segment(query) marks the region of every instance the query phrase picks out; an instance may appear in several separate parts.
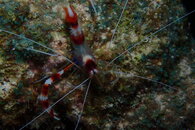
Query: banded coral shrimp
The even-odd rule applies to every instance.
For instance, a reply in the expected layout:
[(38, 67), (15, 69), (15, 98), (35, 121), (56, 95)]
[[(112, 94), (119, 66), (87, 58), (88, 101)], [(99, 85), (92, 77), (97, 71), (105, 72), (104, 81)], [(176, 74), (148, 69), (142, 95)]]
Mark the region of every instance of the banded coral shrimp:
[[(112, 67), (105, 67), (117, 54), (122, 52), (128, 47), (127, 42), (131, 41), (132, 45), (154, 30), (178, 18), (181, 14), (179, 13), (173, 16), (169, 11), (168, 5), (179, 10), (181, 5), (176, 2), (162, 1), (140, 1), (133, 1), (129, 2), (119, 25), (117, 33), (115, 35), (114, 44), (118, 43), (116, 47), (108, 50), (107, 46), (112, 35), (111, 28), (114, 28), (118, 18), (118, 15), (117, 11), (122, 11), (122, 7), (119, 6), (124, 4), (124, 2), (117, 1), (101, 2), (103, 1), (97, 2), (97, 6), (102, 8), (101, 16), (105, 16), (102, 18), (100, 17), (94, 20), (84, 19), (91, 15), (85, 10), (88, 6), (84, 3), (75, 3), (76, 11), (79, 15), (85, 35), (87, 39), (88, 43), (92, 43), (91, 47), (97, 59), (98, 67), (101, 71), (98, 75), (101, 82), (103, 82), (103, 86), (97, 86), (93, 82), (91, 88), (92, 92), (89, 94), (81, 122), (85, 122), (83, 125), (87, 128), (105, 129), (140, 128), (166, 128), (170, 126), (170, 124), (174, 127), (183, 126), (182, 121), (189, 120), (189, 118), (181, 115), (187, 104), (191, 106), (194, 104), (185, 103), (185, 98), (193, 98), (185, 95), (181, 90), (189, 91), (184, 85), (183, 88), (181, 82), (178, 78), (174, 71), (174, 66), (178, 67), (187, 61), (186, 57), (180, 57), (185, 54), (183, 51), (190, 50), (190, 45), (188, 46), (184, 45), (191, 42), (185, 31), (181, 31), (185, 24), (179, 23), (168, 28), (168, 32), (162, 32), (145, 41), (146, 43), (137, 47), (132, 53), (127, 53), (118, 59)], [(66, 113), (70, 120), (77, 120), (78, 109), (82, 103), (81, 95), (81, 91), (77, 92), (63, 100), (63, 106), (69, 106)], [(67, 88), (73, 82), (80, 83), (82, 79), (78, 79), (84, 74), (76, 72), (71, 76), (56, 84), (60, 88)], [(51, 124), (46, 123), (49, 117), (41, 116), (41, 119), (37, 119), (32, 126), (40, 125), (48, 127), (65, 127), (66, 121), (61, 124), (55, 122)], [(132, 81), (126, 78), (133, 76), (132, 73), (135, 75), (157, 80), (170, 85), (179, 90), (174, 91), (166, 86), (157, 84), (149, 81), (135, 78), (132, 77)], [(50, 60), (43, 59), (46, 63), (41, 63), (41, 66), (47, 67), (47, 71), (41, 71), (45, 74), (51, 68), (53, 59), (52, 56)], [(63, 89), (59, 90), (52, 89), (55, 90), (50, 95), (57, 93), (55, 96), (49, 98), (54, 101), (56, 96), (59, 97), (64, 94)], [(38, 39), (32, 35), (28, 35), (29, 31), (25, 36), (30, 36), (30, 38), (45, 44), (47, 39)], [(106, 15), (110, 16), (113, 11), (116, 13), (115, 19), (110, 17), (111, 25), (107, 22)], [(32, 94), (26, 96), (31, 98), (31, 103), (34, 103), (38, 93)], [(59, 48), (57, 50), (57, 45), (48, 41), (52, 47), (66, 56), (66, 52), (62, 52)], [(27, 119), (34, 117), (27, 112), (25, 112), (24, 118)], [(36, 73), (33, 80), (40, 79), (41, 74)], [(34, 92), (32, 85), (27, 88), (22, 87), (26, 92), (29, 89)], [(102, 37), (95, 38), (94, 35), (95, 29), (99, 29), (100, 33), (96, 32), (95, 34)], [(167, 121), (170, 119), (178, 119), (173, 123)], [(156, 10), (150, 10), (150, 6), (154, 7)], [(56, 108), (64, 109), (61, 107), (56, 105), (54, 109)], [(175, 56), (173, 59), (169, 58), (170, 55)], [(182, 58), (182, 62), (175, 60)], [(35, 87), (43, 85), (39, 84), (35, 84)], [(57, 32), (64, 32), (64, 30), (59, 31), (56, 28)], [(55, 60), (59, 59), (62, 57), (55, 57)], [(164, 20), (164, 15), (169, 18)], [(184, 47), (184, 50), (181, 49), (176, 47)], [(21, 103), (22, 107), (26, 106), (26, 100), (25, 105)], [(93, 27), (88, 23), (93, 23), (94, 21)], [(61, 50), (66, 51), (65, 46)], [(33, 61), (40, 60), (36, 59), (30, 59)], [(32, 109), (26, 109), (28, 110), (32, 113)], [(145, 49), (146, 44), (150, 44)], [(32, 55), (37, 55), (33, 51)], [(182, 73), (180, 68), (178, 73)], [(61, 112), (59, 114), (63, 115), (65, 113)], [(183, 10), (181, 9), (181, 13), (183, 14)], [(69, 102), (73, 100), (73, 104)], [(117, 7), (113, 10), (112, 7)], [(34, 105), (29, 105), (34, 108)], [(164, 50), (167, 54), (165, 56)], [(157, 12), (160, 14), (155, 14)], [(150, 27), (149, 29), (146, 25)], [(41, 72), (35, 69), (36, 71)]]

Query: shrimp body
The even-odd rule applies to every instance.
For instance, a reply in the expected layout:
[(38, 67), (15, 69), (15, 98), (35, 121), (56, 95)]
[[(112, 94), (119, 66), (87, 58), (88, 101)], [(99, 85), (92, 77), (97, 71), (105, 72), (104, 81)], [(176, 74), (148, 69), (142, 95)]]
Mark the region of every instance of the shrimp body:
[[(78, 65), (82, 66), (90, 76), (93, 76), (96, 72), (97, 74), (96, 64), (94, 58), (91, 53), (90, 50), (84, 41), (84, 35), (81, 28), (78, 23), (78, 20), (77, 15), (73, 9), (73, 7), (71, 6), (66, 6), (68, 7), (64, 7), (65, 14), (66, 14), (65, 18), (65, 22), (67, 23), (70, 30), (70, 38), (73, 44), (74, 51), (74, 55), (76, 62), (77, 60)], [(48, 109), (49, 105), (48, 96), (48, 89), (56, 80), (60, 79), (61, 76), (73, 66), (73, 64), (70, 64), (70, 65), (64, 68), (64, 69), (53, 75), (45, 81), (44, 85), (43, 85), (41, 93), (39, 97), (38, 98), (41, 102), (42, 106), (44, 109)], [(55, 119), (59, 120), (58, 116), (57, 115), (54, 111), (53, 109), (49, 109), (47, 112)]]
[(80, 63), (79, 65), (83, 67), (90, 76), (93, 76), (96, 72), (97, 74), (97, 68), (96, 70), (97, 64), (96, 66), (95, 60), (90, 50), (85, 42), (85, 40), (83, 32), (78, 22), (78, 17), (74, 10), (74, 9), (71, 5), (67, 5), (69, 6), (64, 7), (65, 15), (65, 22), (68, 26), (70, 30), (70, 38), (72, 42), (74, 50), (74, 56), (79, 63)]

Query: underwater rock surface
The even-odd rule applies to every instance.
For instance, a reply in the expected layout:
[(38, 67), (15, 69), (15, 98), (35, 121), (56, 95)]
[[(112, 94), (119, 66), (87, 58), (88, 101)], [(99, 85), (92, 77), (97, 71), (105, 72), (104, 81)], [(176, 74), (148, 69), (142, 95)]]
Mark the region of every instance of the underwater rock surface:
[[(146, 39), (140, 44), (131, 50), (125, 53), (111, 64), (108, 65), (114, 58), (126, 50), (161, 28), (185, 14), (185, 11), (180, 0), (171, 1), (167, 0), (132, 0), (128, 2), (120, 21), (116, 30), (115, 28), (126, 1), (116, 0), (94, 0), (98, 14), (95, 13), (89, 1), (85, 0), (77, 1), (68, 0), (74, 7), (85, 35), (85, 39), (97, 61), (99, 73), (93, 78), (79, 127), (86, 130), (95, 129), (193, 129), (195, 126), (195, 104), (194, 65), (195, 61), (194, 56), (194, 40), (189, 31), (188, 22), (185, 18), (162, 30)], [(0, 116), (0, 129), (19, 129), (37, 116), (43, 111), (41, 106), (37, 99), (46, 78), (57, 72), (69, 63), (62, 57), (64, 56), (72, 59), (73, 52), (66, 26), (63, 21), (64, 14), (62, 8), (67, 2), (56, 0), (43, 1), (43, 0), (34, 1), (22, 0), (0, 0)], [(53, 119), (46, 113), (25, 128), (32, 129), (74, 129), (78, 115), (80, 112), (87, 85), (87, 83), (53, 107), (58, 114), (61, 120), (57, 121)], [(67, 72), (62, 78), (49, 88), (49, 99), (52, 104), (60, 98), (71, 89), (89, 77), (83, 72), (75, 67)], [(27, 39), (20, 38), (24, 36), (40, 43), (55, 50), (63, 56), (58, 56), (54, 56), (31, 51), (29, 49), (35, 49), (45, 53), (54, 54), (52, 51), (38, 45)], [(116, 31), (111, 46), (109, 47), (113, 32)], [(18, 37), (4, 31), (9, 31), (19, 35)]]

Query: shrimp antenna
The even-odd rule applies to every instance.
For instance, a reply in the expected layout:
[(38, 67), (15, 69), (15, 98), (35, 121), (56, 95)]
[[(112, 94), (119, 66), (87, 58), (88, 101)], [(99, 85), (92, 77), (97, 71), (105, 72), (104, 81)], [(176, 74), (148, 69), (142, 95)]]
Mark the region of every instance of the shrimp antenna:
[(49, 50), (50, 50), (55, 53), (61, 56), (68, 61), (73, 64), (78, 68), (80, 69), (81, 68), (68, 58), (59, 53), (53, 49), (50, 48), (42, 44), (31, 39), (21, 35), (19, 35), (10, 31), (5, 30), (1, 28), (0, 29), (0, 33), (1, 31), (15, 36), (16, 36), (22, 39), (25, 39), (40, 46)]
[(42, 51), (32, 48), (25, 48), (26, 50), (31, 51), (38, 53), (45, 54), (43, 55), (55, 56), (59, 56), (57, 54), (53, 54)]
[(50, 76), (45, 75), (47, 76), (45, 76), (38, 80), (32, 83), (35, 84), (44, 80), (48, 78)]
[(91, 6), (92, 6), (95, 13), (97, 16), (97, 11), (95, 7), (95, 3), (94, 0), (90, 0)]
[(77, 130), (79, 123), (81, 119), (82, 113), (83, 115), (84, 105), (85, 105), (88, 93), (91, 83), (91, 78), (88, 84), (88, 85), (84, 98), (82, 108), (78, 117), (77, 123), (75, 127), (75, 130)]
[(127, 73), (115, 71), (110, 71), (113, 72), (115, 74), (119, 75), (119, 76), (127, 78), (131, 77), (135, 77), (143, 79), (154, 82), (155, 83), (157, 83), (172, 89), (177, 90), (177, 89), (172, 86), (169, 85), (155, 80), (153, 79), (141, 76), (130, 73)]
[(141, 41), (136, 43), (132, 46), (127, 48), (124, 52), (121, 53), (116, 57), (108, 63), (108, 65), (112, 64), (112, 63), (127, 52), (128, 52), (132, 49), (146, 40), (151, 38), (153, 36), (160, 32), (166, 28), (177, 22), (191, 14), (195, 12), (195, 10), (192, 11), (184, 15), (177, 19), (166, 25), (162, 27), (158, 30), (154, 32), (148, 36), (147, 36), (142, 40)]
[(81, 87), (84, 83), (88, 81), (90, 78), (87, 78), (87, 79), (82, 82), (82, 83), (78, 85), (73, 89), (71, 90), (67, 93), (54, 103), (46, 109), (33, 119), (29, 122), (19, 129), (20, 130), (21, 130), (28, 126), (29, 125), (41, 116), (46, 112), (49, 110), (62, 100), (77, 89)]
[(126, 0), (125, 4), (119, 18), (116, 26), (113, 33), (112, 34), (111, 40), (108, 44), (108, 48), (110, 48), (112, 45), (114, 37), (120, 22), (122, 18), (124, 12), (126, 8), (128, 1), (129, 0)]

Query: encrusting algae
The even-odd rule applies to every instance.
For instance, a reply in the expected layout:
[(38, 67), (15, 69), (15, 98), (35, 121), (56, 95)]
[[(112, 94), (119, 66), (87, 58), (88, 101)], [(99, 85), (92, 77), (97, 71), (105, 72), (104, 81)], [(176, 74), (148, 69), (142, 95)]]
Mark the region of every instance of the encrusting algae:
[[(0, 3), (0, 116), (0, 129), (19, 129), (37, 116), (43, 111), (37, 99), (45, 80), (54, 73), (56, 73), (68, 64), (64, 57), (71, 59), (73, 51), (61, 9), (68, 2), (73, 6), (78, 16), (80, 24), (84, 33), (86, 42), (93, 53), (97, 64), (98, 74), (93, 78), (80, 123), (79, 128), (84, 129), (192, 129), (195, 125), (194, 83), (194, 72), (193, 68), (194, 58), (193, 46), (194, 40), (189, 32), (187, 19), (184, 18), (158, 32), (146, 39), (145, 38), (161, 28), (182, 16), (186, 13), (180, 0), (171, 1), (167, 0), (140, 0), (134, 1), (106, 0), (95, 0), (94, 3), (97, 13), (94, 10), (89, 1), (85, 0), (79, 1), (56, 1), (52, 0), (48, 1), (2, 0)], [(32, 129), (74, 129), (83, 104), (83, 100), (88, 82), (80, 88), (57, 104), (52, 108), (59, 114), (61, 121), (53, 120), (47, 113), (41, 116), (25, 128)], [(67, 71), (62, 78), (49, 88), (49, 99), (52, 104), (73, 88), (88, 78), (87, 74), (75, 67)], [(52, 49), (63, 55), (57, 56), (53, 51), (38, 45), (27, 39), (24, 39), (24, 36)], [(114, 58), (138, 42), (144, 40), (140, 44), (126, 52), (117, 59), (111, 63)], [(127, 4), (117, 28), (114, 30), (116, 26), (126, 2)], [(15, 36), (4, 31), (10, 31), (20, 36)], [(110, 45), (111, 37), (115, 31), (111, 44)]]

